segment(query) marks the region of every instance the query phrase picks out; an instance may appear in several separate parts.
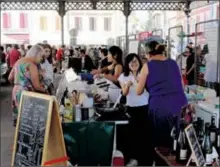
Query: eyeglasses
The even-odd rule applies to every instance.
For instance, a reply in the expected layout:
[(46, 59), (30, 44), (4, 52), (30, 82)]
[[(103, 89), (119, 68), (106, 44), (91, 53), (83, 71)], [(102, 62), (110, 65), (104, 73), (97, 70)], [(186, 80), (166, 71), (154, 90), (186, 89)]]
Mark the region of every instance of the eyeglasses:
[(132, 63), (130, 64), (137, 64), (139, 62), (136, 60), (132, 61), (128, 64)]

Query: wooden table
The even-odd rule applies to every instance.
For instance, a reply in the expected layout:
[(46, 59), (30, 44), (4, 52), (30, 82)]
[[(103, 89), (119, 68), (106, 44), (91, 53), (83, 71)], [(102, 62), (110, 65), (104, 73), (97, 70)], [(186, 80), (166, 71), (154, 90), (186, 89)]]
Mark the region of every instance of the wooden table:
[[(161, 148), (156, 148), (155, 151), (156, 154), (155, 159), (156, 157), (155, 162), (156, 163), (155, 166), (186, 166), (187, 161), (186, 163), (181, 163), (176, 161), (176, 156), (170, 152), (168, 148), (160, 147)], [(196, 166), (196, 164), (194, 163), (190, 163), (189, 166)], [(212, 166), (219, 166), (215, 161)]]
[(156, 164), (154, 165), (159, 166), (186, 166), (186, 163), (180, 163), (176, 161), (176, 156), (170, 152), (170, 149), (161, 147), (160, 148), (156, 148), (155, 151), (156, 154), (155, 158), (156, 156), (155, 162)]

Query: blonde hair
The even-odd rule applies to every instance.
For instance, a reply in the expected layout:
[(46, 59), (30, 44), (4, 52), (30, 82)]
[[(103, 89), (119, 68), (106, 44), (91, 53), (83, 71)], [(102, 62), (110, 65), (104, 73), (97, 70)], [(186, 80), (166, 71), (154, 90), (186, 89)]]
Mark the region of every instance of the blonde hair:
[(43, 47), (37, 44), (37, 45), (32, 46), (28, 51), (26, 55), (26, 57), (35, 57), (39, 56), (40, 53), (44, 51)]

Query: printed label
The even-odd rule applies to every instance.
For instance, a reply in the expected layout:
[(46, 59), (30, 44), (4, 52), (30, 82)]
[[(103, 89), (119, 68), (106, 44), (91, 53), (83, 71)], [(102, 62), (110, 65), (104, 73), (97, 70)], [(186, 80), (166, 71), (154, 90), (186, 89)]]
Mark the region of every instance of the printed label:
[(176, 151), (177, 144), (177, 140), (174, 140), (173, 143), (173, 150)]
[(212, 158), (212, 154), (206, 154), (206, 165), (211, 165), (213, 160)]
[(186, 160), (187, 158), (187, 150), (185, 149), (183, 150), (182, 148), (180, 151), (180, 160)]
[(210, 135), (211, 141), (212, 143), (216, 141), (216, 133), (215, 132), (211, 132)]
[(220, 136), (218, 134), (217, 141), (217, 147), (220, 147)]

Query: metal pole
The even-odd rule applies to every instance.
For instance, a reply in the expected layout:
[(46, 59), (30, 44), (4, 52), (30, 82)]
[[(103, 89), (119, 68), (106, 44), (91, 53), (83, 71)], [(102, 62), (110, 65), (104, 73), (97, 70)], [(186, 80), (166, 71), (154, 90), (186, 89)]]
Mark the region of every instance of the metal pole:
[(61, 18), (61, 44), (64, 45), (64, 16), (60, 16)]
[[(190, 33), (190, 17), (188, 13), (187, 18), (187, 35), (191, 34)], [(187, 44), (189, 44), (190, 40), (189, 36), (187, 36)]]
[(128, 29), (128, 16), (125, 16), (125, 37), (126, 49), (126, 53), (125, 54), (127, 55), (129, 51), (129, 42)]
[(125, 1), (124, 4), (124, 11), (123, 11), (125, 18), (125, 38), (126, 48), (125, 55), (127, 55), (129, 51), (129, 44), (128, 29), (128, 19), (131, 12), (130, 7), (130, 2), (129, 1)]
[[(1, 22), (2, 15), (1, 8), (1, 1), (0, 4), (0, 46), (1, 44), (2, 33), (1, 28), (2, 27)], [(7, 49), (7, 48), (6, 47), (6, 49)]]
[(60, 1), (59, 4), (59, 11), (58, 12), (60, 16), (61, 20), (61, 44), (64, 45), (64, 21), (65, 11), (66, 13), (65, 8), (65, 2), (64, 1)]
[[(187, 0), (187, 3), (185, 11), (184, 11), (186, 15), (187, 19), (187, 35), (191, 34), (190, 33), (190, 11), (191, 13), (190, 7), (191, 1), (189, 0)], [(190, 40), (189, 36), (187, 36), (187, 42), (189, 45)]]
[[(218, 47), (217, 54), (217, 81), (220, 86), (220, 47)], [(220, 21), (218, 17), (218, 42), (217, 40), (218, 44), (217, 46), (219, 46), (220, 42)], [(220, 15), (220, 12), (219, 13)]]

